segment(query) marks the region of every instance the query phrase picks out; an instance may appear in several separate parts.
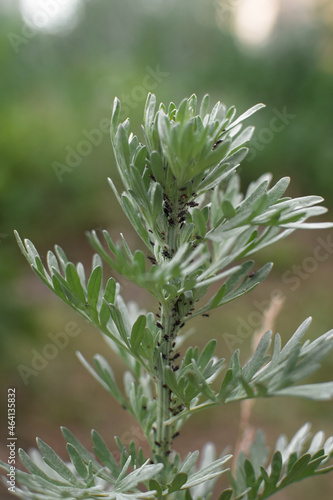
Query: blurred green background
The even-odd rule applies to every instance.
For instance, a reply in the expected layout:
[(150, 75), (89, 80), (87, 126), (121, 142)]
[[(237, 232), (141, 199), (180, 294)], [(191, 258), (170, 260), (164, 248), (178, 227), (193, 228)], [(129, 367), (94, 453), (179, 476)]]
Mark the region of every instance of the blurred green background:
[[(230, 106), (235, 103), (239, 113), (258, 102), (264, 102), (267, 108), (248, 121), (257, 127), (249, 154), (241, 169), (243, 185), (269, 170), (276, 182), (283, 175), (291, 175), (290, 195), (321, 194), (327, 207), (333, 210), (333, 9), (330, 0), (182, 0), (95, 0), (1, 1), (0, 5), (0, 99), (1, 107), (0, 162), (0, 314), (1, 436), (6, 437), (6, 396), (8, 387), (17, 387), (17, 443), (26, 449), (33, 445), (36, 434), (64, 454), (59, 425), (68, 426), (90, 448), (89, 430), (93, 427), (100, 431), (114, 450), (113, 437), (115, 433), (128, 442), (130, 437), (145, 447), (136, 425), (81, 367), (74, 353), (79, 349), (90, 359), (95, 352), (105, 352), (105, 343), (91, 327), (69, 310), (44, 287), (30, 270), (15, 243), (13, 229), (34, 242), (43, 257), (55, 243), (63, 246), (71, 259), (90, 265), (92, 252), (83, 233), (91, 228), (107, 228), (115, 237), (123, 231), (134, 247), (140, 243), (122, 214), (106, 181), (111, 175), (120, 186), (107, 129), (113, 98), (117, 95), (124, 103), (124, 112), (131, 116), (132, 130), (142, 138), (140, 126), (147, 91), (153, 91), (161, 101), (179, 101), (195, 92), (200, 98), (206, 93)], [(285, 340), (309, 314), (313, 315), (312, 339), (333, 327), (332, 302), (332, 231), (299, 233), (258, 255), (258, 265), (268, 259), (275, 262), (274, 271), (262, 286), (250, 295), (197, 322), (193, 341), (201, 346), (206, 342), (207, 328), (219, 341), (219, 355), (230, 357), (226, 334), (235, 335), (242, 325), (249, 324), (251, 332), (260, 324), (260, 311), (273, 291), (279, 290), (285, 298), (285, 304), (275, 326)], [(333, 403), (279, 400), (257, 402), (252, 423), (267, 430), (270, 445), (282, 431), (290, 437), (306, 421), (312, 421), (314, 431), (322, 428), (332, 435)], [(193, 418), (176, 443), (182, 453), (201, 445), (211, 437), (220, 449), (233, 445), (236, 438), (239, 407), (235, 405)], [(68, 322), (74, 322), (81, 331), (39, 372), (24, 379), (17, 370), (20, 365), (30, 368), (34, 356), (50, 342), (49, 335), (65, 331)], [(276, 496), (277, 500), (289, 499), (332, 498), (333, 479), (328, 476), (322, 479), (310, 480)], [(146, 294), (121, 280), (123, 295), (127, 301), (138, 300), (140, 307), (155, 310), (156, 306)], [(332, 353), (326, 359), (322, 370), (312, 380), (332, 379)], [(234, 337), (244, 359), (250, 351), (250, 336)], [(109, 357), (121, 382), (123, 367), (110, 353)], [(319, 261), (315, 256), (318, 244), (326, 260)], [(1, 443), (0, 456), (6, 460), (6, 447)]]

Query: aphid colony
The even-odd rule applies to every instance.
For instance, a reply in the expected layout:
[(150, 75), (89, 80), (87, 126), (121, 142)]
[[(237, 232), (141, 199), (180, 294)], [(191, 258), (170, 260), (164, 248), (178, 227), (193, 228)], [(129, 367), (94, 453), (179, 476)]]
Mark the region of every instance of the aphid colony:
[[(179, 230), (184, 227), (189, 212), (189, 208), (193, 208), (200, 205), (192, 198), (197, 198), (197, 193), (193, 192), (189, 195), (185, 192), (189, 189), (186, 186), (179, 189), (181, 194), (172, 202), (169, 197), (164, 191), (163, 196), (163, 213), (166, 219), (167, 224), (170, 228), (178, 226)], [(175, 249), (171, 248), (167, 244), (165, 244), (161, 253), (167, 259), (171, 259), (175, 253)], [(194, 235), (192, 245), (194, 249), (202, 238), (198, 235)], [(152, 256), (148, 256), (147, 257), (153, 265), (157, 265), (156, 257)], [(161, 239), (165, 242), (166, 233), (162, 230), (159, 234)], [(149, 176), (153, 182), (156, 182), (155, 177), (150, 173)], [(150, 244), (154, 247), (154, 241), (149, 240)], [(154, 234), (151, 228), (148, 233)]]
[[(155, 368), (157, 377), (159, 368), (161, 363), (168, 365), (174, 373), (181, 369), (177, 361), (180, 357), (180, 353), (175, 351), (177, 334), (185, 325), (186, 317), (191, 316), (194, 310), (193, 301), (183, 294), (173, 301), (171, 312), (169, 319), (168, 332), (164, 331), (164, 322), (162, 304), (159, 302), (159, 308), (156, 314), (156, 326), (160, 331), (159, 340), (156, 345), (158, 354), (157, 361)], [(167, 259), (171, 259), (175, 253), (176, 249), (167, 244), (167, 226), (172, 230), (177, 227), (180, 231), (183, 228), (189, 215), (189, 209), (200, 205), (194, 200), (198, 195), (188, 187), (180, 187), (174, 197), (163, 192), (163, 214), (166, 220), (165, 231), (159, 231), (160, 238), (165, 244), (162, 249), (161, 254)], [(184, 410), (184, 405), (180, 402), (176, 396), (166, 383), (163, 383), (161, 387), (166, 391), (169, 404), (168, 408), (171, 416), (175, 416)], [(157, 429), (153, 425), (154, 441), (157, 448), (161, 448), (167, 446), (166, 442), (156, 440)], [(192, 247), (195, 248), (203, 238), (195, 233), (193, 237)], [(158, 265), (157, 259), (153, 256), (147, 256), (152, 265)], [(175, 432), (171, 438), (174, 439), (179, 436), (179, 432)], [(156, 182), (155, 178), (152, 174), (148, 174), (152, 181)], [(167, 456), (172, 452), (169, 448), (166, 452)], [(150, 240), (150, 244), (154, 247), (154, 242)], [(154, 234), (151, 228), (148, 233)], [(208, 318), (208, 313), (202, 315)]]

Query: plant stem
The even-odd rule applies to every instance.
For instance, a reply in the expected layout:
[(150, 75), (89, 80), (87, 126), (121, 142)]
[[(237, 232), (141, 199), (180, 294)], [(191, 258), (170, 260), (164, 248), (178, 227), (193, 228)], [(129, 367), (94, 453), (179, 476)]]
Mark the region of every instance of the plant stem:
[(163, 340), (161, 344), (160, 360), (158, 364), (159, 372), (159, 379), (157, 389), (157, 422), (155, 448), (158, 455), (162, 457), (164, 463), (167, 462), (171, 446), (171, 427), (164, 424), (170, 417), (170, 404), (171, 392), (165, 381), (165, 367), (170, 365), (170, 360), (172, 348), (172, 341), (171, 337), (173, 320), (172, 315), (172, 311), (168, 305), (163, 306), (161, 321), (163, 326)]
[[(160, 353), (160, 358), (157, 363), (158, 379), (156, 390), (157, 394), (157, 411), (156, 434), (153, 451), (156, 459), (164, 464), (163, 479), (166, 483), (168, 480), (168, 474), (170, 470), (170, 463), (169, 456), (171, 452), (172, 437), (174, 430), (174, 426), (165, 425), (165, 422), (169, 420), (172, 404), (172, 393), (165, 380), (165, 369), (173, 369), (173, 362), (172, 357), (173, 353), (174, 341), (180, 322), (179, 314), (177, 304), (179, 297), (172, 300), (165, 299), (162, 305), (161, 316)], [(177, 195), (171, 202), (169, 197), (166, 198), (171, 211), (171, 219), (175, 222), (169, 225), (166, 237), (166, 242), (168, 246), (169, 259), (178, 251), (177, 234), (178, 228), (176, 224), (179, 208)]]

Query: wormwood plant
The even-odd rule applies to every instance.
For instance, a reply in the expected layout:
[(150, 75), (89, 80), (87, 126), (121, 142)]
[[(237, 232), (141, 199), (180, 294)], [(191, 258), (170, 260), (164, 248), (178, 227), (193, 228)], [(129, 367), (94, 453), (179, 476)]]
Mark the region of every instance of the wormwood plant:
[[(109, 181), (117, 199), (147, 249), (132, 252), (123, 235), (117, 244), (106, 231), (99, 235), (94, 231), (87, 236), (96, 252), (93, 258), (91, 273), (87, 276), (81, 262), (75, 266), (58, 246), (47, 254), (47, 268), (32, 243), (17, 237), (20, 248), (37, 276), (66, 303), (101, 331), (110, 347), (127, 364), (123, 387), (118, 386), (108, 361), (101, 355), (94, 356), (94, 367), (79, 354), (79, 359), (97, 380), (140, 424), (152, 452), (148, 457), (133, 442), (127, 447), (116, 437), (121, 456), (119, 464), (98, 432), (92, 431), (95, 456), (85, 448), (67, 428), (62, 429), (70, 461), (66, 463), (41, 439), (36, 440), (43, 459), (19, 450), (21, 461), (29, 473), (17, 470), (16, 477), (20, 485), (15, 494), (24, 499), (128, 499), (155, 498), (197, 500), (210, 498), (216, 479), (225, 472), (229, 475), (230, 487), (219, 493), (219, 500), (266, 499), (291, 483), (333, 470), (326, 464), (333, 454), (333, 437), (326, 440), (320, 431), (311, 439), (308, 425), (303, 426), (289, 442), (283, 435), (277, 441), (275, 451), (269, 454), (263, 433), (258, 432), (247, 454), (240, 453), (234, 475), (230, 472), (231, 454), (217, 455), (213, 445), (208, 443), (201, 452), (191, 450), (185, 458), (175, 452), (174, 440), (183, 425), (196, 412), (249, 398), (266, 398), (276, 396), (292, 396), (328, 401), (333, 395), (333, 382), (299, 385), (300, 381), (317, 370), (322, 359), (333, 346), (333, 330), (312, 341), (302, 341), (311, 320), (306, 319), (282, 348), (280, 336), (266, 331), (251, 358), (241, 367), (238, 349), (233, 353), (229, 363), (214, 356), (216, 341), (210, 339), (201, 353), (197, 347), (189, 347), (182, 357), (179, 350), (187, 336), (189, 320), (199, 315), (208, 316), (209, 312), (249, 292), (265, 279), (272, 266), (271, 262), (254, 272), (253, 260), (245, 260), (257, 251), (280, 240), (299, 228), (332, 227), (332, 223), (306, 223), (309, 217), (324, 213), (325, 209), (317, 206), (323, 199), (315, 195), (292, 199), (284, 196), (290, 178), (283, 178), (270, 188), (271, 175), (264, 175), (250, 185), (243, 196), (236, 169), (247, 154), (246, 145), (253, 133), (253, 127), (242, 128), (242, 122), (264, 105), (258, 104), (237, 118), (235, 107), (228, 109), (219, 102), (208, 112), (209, 98), (204, 97), (197, 115), (197, 96), (183, 100), (178, 108), (172, 102), (167, 109), (162, 103), (156, 112), (156, 97), (149, 93), (144, 112), (145, 146), (131, 133), (129, 119), (120, 124), (120, 102), (115, 99), (111, 123), (111, 139), (124, 190), (120, 195), (113, 183)], [(138, 314), (134, 319), (120, 295), (120, 285), (111, 277), (104, 281), (102, 260), (128, 280), (145, 289), (157, 300), (156, 313)], [(211, 284), (221, 282), (220, 288), (208, 300), (206, 296)]]

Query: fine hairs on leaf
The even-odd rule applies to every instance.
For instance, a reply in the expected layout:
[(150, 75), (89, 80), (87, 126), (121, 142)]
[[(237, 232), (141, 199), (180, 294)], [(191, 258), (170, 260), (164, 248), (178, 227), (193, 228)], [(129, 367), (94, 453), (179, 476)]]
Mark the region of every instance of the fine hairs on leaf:
[[(280, 335), (269, 330), (261, 334), (249, 359), (242, 365), (239, 349), (222, 359), (215, 355), (217, 340), (209, 338), (203, 350), (191, 345), (179, 352), (193, 330), (187, 325), (196, 315), (204, 316), (252, 291), (267, 277), (272, 267), (270, 261), (257, 270), (252, 257), (257, 251), (283, 239), (297, 229), (332, 228), (332, 223), (307, 221), (325, 212), (319, 196), (292, 198), (285, 195), (290, 179), (285, 177), (272, 184), (272, 174), (261, 175), (242, 192), (238, 169), (247, 152), (254, 128), (243, 124), (264, 104), (257, 104), (236, 118), (236, 109), (218, 102), (210, 108), (207, 94), (198, 107), (196, 94), (178, 104), (158, 105), (154, 94), (148, 94), (143, 117), (144, 144), (131, 132), (129, 119), (121, 122), (121, 102), (115, 98), (111, 120), (111, 140), (118, 169), (123, 185), (123, 192), (119, 192), (110, 178), (109, 183), (117, 201), (143, 243), (144, 250), (133, 250), (122, 234), (116, 242), (107, 231), (91, 231), (87, 236), (94, 250), (91, 269), (85, 270), (81, 263), (71, 263), (60, 246), (48, 252), (45, 264), (32, 242), (15, 233), (19, 247), (36, 275), (61, 299), (101, 332), (110, 350), (125, 361), (126, 370), (121, 384), (115, 376), (108, 353), (96, 354), (91, 361), (78, 352), (79, 361), (113, 398), (135, 418), (147, 441), (145, 452), (133, 442), (125, 444), (115, 436), (116, 454), (97, 430), (92, 430), (92, 450), (86, 449), (68, 428), (62, 428), (68, 456), (64, 460), (46, 443), (37, 437), (38, 450), (18, 451), (24, 470), (15, 469), (17, 485), (13, 494), (26, 500), (89, 499), (131, 500), (150, 498), (173, 500), (208, 500), (214, 495), (221, 500), (264, 500), (291, 484), (332, 470), (333, 437), (326, 438), (321, 430), (311, 436), (309, 424), (305, 424), (290, 441), (282, 434), (271, 452), (262, 431), (258, 430), (246, 453), (239, 450), (233, 467), (231, 454), (218, 450), (209, 442), (200, 450), (189, 450), (185, 457), (177, 453), (176, 439), (182, 427), (193, 414), (218, 406), (269, 397), (303, 397), (317, 402), (333, 399), (333, 381), (312, 384), (304, 380), (315, 372), (333, 345), (333, 329), (310, 341), (306, 338), (311, 318), (306, 319), (283, 346)], [(106, 265), (132, 283), (148, 291), (156, 303), (156, 312), (145, 312), (122, 299), (119, 283), (108, 273)], [(218, 493), (215, 482), (223, 474), (229, 478), (229, 486)], [(206, 295), (216, 281), (218, 290), (208, 299)], [(11, 472), (10, 465), (0, 462), (6, 474)]]

